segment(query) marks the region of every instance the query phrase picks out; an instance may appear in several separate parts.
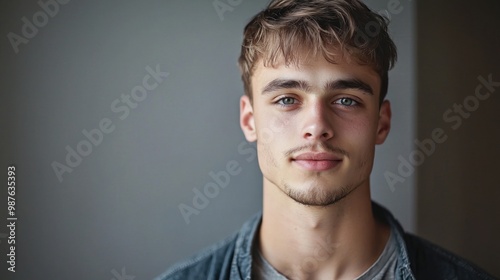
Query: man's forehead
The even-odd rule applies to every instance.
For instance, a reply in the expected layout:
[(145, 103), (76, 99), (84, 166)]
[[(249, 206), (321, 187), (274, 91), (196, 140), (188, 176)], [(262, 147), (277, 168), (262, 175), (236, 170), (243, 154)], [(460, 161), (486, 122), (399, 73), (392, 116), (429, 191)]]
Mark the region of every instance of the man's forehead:
[(252, 76), (252, 83), (254, 90), (261, 92), (266, 84), (275, 79), (288, 79), (301, 80), (318, 83), (322, 82), (325, 83), (329, 82), (333, 79), (355, 79), (360, 80), (368, 84), (377, 92), (380, 85), (380, 77), (376, 71), (370, 66), (360, 64), (355, 60), (339, 57), (338, 61), (333, 62), (327, 61), (324, 57), (316, 56), (302, 59), (290, 62), (286, 62), (283, 58), (277, 59), (275, 63), (267, 62), (261, 58), (257, 63)]

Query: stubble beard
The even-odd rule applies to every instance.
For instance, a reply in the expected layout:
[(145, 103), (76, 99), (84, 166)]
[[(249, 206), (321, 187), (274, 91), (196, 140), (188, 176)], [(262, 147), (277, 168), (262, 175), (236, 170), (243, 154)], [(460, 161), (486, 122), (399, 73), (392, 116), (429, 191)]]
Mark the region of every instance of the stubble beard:
[(306, 190), (304, 190), (299, 187), (293, 187), (286, 183), (283, 183), (283, 192), (289, 197), (298, 203), (306, 206), (317, 207), (325, 207), (336, 204), (345, 198), (362, 184), (352, 185), (342, 186), (335, 189), (330, 189), (326, 190), (319, 186)]

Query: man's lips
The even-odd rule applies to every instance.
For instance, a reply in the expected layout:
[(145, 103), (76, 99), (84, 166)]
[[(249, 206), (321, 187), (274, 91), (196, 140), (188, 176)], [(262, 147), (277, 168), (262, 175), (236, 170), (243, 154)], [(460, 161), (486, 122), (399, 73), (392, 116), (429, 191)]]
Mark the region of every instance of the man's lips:
[(327, 153), (317, 153), (307, 152), (309, 153), (304, 153), (292, 158), (292, 162), (298, 165), (304, 169), (311, 171), (323, 171), (331, 169), (338, 165), (342, 162), (342, 158), (333, 154)]
[(298, 155), (292, 159), (294, 160), (306, 160), (325, 161), (335, 161), (342, 160), (341, 157), (336, 156), (336, 155), (329, 153), (318, 153), (309, 152)]

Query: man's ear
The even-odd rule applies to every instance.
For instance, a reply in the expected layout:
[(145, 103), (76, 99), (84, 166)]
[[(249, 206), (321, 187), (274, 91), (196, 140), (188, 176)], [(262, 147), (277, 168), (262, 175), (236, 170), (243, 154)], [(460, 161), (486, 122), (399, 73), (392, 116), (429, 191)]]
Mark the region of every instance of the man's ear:
[(392, 115), (390, 103), (388, 100), (384, 100), (380, 107), (378, 125), (376, 139), (375, 143), (378, 145), (384, 143), (389, 133), (391, 125), (391, 117)]
[(240, 98), (240, 125), (247, 141), (252, 142), (257, 141), (255, 126), (252, 103), (247, 95), (245, 95)]

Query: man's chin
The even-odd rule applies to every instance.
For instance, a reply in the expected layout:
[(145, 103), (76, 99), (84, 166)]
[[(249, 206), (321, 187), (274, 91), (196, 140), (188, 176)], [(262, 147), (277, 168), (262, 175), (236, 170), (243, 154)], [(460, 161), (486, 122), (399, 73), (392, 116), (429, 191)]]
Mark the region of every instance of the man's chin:
[(332, 205), (337, 203), (346, 197), (351, 193), (353, 189), (349, 187), (340, 187), (336, 189), (332, 190), (332, 189), (325, 190), (319, 187), (312, 187), (310, 186), (306, 189), (301, 189), (298, 187), (293, 187), (287, 184), (284, 184), (284, 193), (289, 197), (296, 202), (306, 206), (319, 207), (324, 207)]

